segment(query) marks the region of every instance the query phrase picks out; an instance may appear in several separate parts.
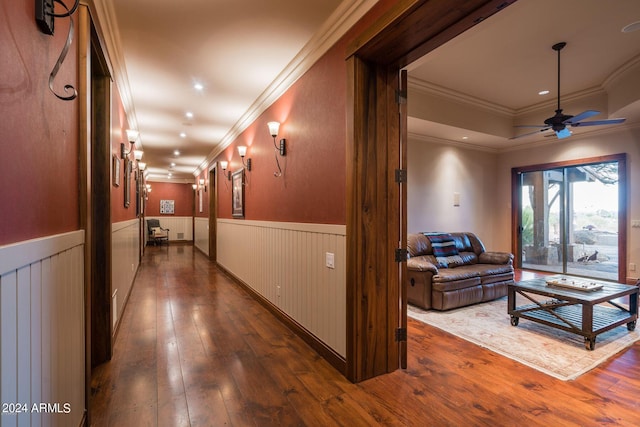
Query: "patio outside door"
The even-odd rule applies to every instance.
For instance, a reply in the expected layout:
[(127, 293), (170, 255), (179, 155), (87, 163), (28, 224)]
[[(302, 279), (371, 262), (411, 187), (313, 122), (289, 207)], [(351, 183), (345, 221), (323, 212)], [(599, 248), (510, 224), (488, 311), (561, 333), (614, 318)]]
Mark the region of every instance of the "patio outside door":
[(519, 174), (520, 197), (519, 218), (519, 244), (522, 268), (618, 281), (619, 277), (619, 250), (620, 246), (619, 231), (619, 168), (616, 161), (526, 171)]

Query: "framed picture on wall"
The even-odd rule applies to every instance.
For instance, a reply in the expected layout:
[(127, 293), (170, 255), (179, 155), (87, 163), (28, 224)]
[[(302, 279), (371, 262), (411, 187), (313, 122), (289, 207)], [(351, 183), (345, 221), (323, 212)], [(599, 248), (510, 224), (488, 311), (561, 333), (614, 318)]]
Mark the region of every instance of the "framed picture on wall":
[(113, 186), (118, 187), (120, 184), (120, 160), (116, 155), (112, 155), (112, 175), (113, 173), (112, 180)]
[(244, 169), (240, 169), (232, 174), (232, 216), (236, 218), (244, 218)]
[(173, 200), (160, 200), (160, 213), (163, 214), (174, 214), (175, 205), (175, 201)]
[(130, 181), (132, 169), (132, 163), (127, 156), (124, 160), (124, 207), (127, 208), (130, 206), (131, 191), (130, 186), (131, 186)]

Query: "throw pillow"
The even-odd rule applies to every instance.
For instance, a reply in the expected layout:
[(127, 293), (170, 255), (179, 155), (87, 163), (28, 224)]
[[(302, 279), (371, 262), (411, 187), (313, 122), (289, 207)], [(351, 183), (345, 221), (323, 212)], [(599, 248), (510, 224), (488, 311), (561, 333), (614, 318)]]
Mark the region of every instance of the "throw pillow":
[(433, 253), (436, 258), (441, 257), (449, 257), (458, 255), (458, 251), (455, 242), (453, 238), (450, 234), (444, 233), (431, 234), (425, 233), (432, 243)]

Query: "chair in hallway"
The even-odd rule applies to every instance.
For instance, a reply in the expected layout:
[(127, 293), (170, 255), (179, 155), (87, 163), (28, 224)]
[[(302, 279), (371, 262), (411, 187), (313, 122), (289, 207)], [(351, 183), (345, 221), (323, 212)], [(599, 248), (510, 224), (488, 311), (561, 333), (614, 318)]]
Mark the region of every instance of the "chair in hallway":
[(153, 243), (154, 245), (161, 244), (164, 242), (169, 242), (169, 229), (161, 227), (158, 219), (147, 219), (148, 243)]

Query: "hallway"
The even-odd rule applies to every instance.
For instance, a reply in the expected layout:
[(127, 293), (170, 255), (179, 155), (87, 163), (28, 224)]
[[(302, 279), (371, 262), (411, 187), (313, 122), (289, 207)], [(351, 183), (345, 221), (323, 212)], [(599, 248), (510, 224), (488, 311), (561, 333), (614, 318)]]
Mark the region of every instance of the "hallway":
[(147, 248), (119, 328), (112, 361), (95, 369), (92, 381), (91, 417), (93, 426), (251, 426), (492, 425), (639, 425), (640, 413), (637, 391), (640, 386), (640, 344), (636, 343), (613, 360), (573, 381), (562, 382), (440, 331), (409, 319), (409, 369), (356, 384), (351, 383), (190, 245), (174, 245)]

